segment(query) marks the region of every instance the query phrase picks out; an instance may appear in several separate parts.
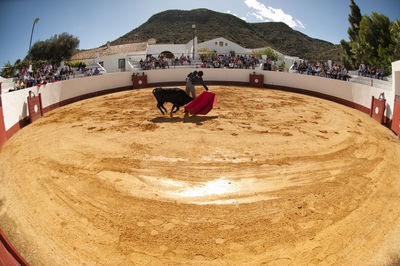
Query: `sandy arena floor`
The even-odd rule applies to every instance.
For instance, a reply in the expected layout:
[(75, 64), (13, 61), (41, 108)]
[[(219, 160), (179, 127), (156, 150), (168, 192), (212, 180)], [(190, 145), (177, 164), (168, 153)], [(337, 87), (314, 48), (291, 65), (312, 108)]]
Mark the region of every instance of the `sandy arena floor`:
[(0, 227), (24, 258), (33, 265), (78, 265), (83, 264), (130, 265), (241, 265), (245, 264), (292, 265), (332, 264), (339, 265), (373, 265), (393, 262), (400, 255), (400, 142), (397, 136), (364, 113), (335, 103), (303, 95), (279, 91), (242, 87), (209, 86), (217, 94), (218, 103), (207, 116), (184, 116), (182, 108), (172, 118), (160, 114), (150, 89), (122, 92), (78, 102), (47, 113), (38, 121), (22, 129), (7, 142), (0, 151)]

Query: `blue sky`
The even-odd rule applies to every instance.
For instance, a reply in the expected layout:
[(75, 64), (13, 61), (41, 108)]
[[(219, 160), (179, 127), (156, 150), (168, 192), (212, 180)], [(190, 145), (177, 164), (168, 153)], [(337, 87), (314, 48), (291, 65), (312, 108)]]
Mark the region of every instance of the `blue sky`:
[[(328, 41), (337, 44), (343, 39), (348, 40), (347, 32), (350, 0), (205, 0), (166, 0), (76, 0), (58, 1), (50, 0), (0, 0), (0, 67), (8, 61), (12, 64), (18, 59), (23, 59), (28, 51), (33, 22), (37, 16), (40, 20), (35, 26), (32, 41), (32, 45), (38, 40), (44, 41), (55, 35), (66, 32), (75, 36), (80, 40), (79, 49), (87, 49), (94, 48), (116, 39), (143, 24), (154, 14), (171, 9), (189, 10), (197, 8), (205, 8), (224, 13), (230, 13), (249, 22), (278, 21), (283, 21), (291, 27), (311, 37)], [(400, 18), (400, 0), (354, 0), (360, 8), (362, 14), (371, 15), (372, 11), (387, 15), (392, 22)]]

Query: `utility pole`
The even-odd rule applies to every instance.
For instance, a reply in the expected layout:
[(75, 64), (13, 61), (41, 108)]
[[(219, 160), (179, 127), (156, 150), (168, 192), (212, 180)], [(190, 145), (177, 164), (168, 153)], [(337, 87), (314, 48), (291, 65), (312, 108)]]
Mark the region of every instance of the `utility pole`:
[(192, 24), (193, 34), (193, 52), (192, 61), (194, 61), (195, 57), (195, 37), (196, 25), (194, 24)]
[(33, 23), (32, 30), (30, 38), (30, 41), (28, 53), (28, 61), (30, 57), (31, 46), (33, 33), (34, 31), (34, 27), (35, 25), (39, 20), (38, 16), (34, 21)]

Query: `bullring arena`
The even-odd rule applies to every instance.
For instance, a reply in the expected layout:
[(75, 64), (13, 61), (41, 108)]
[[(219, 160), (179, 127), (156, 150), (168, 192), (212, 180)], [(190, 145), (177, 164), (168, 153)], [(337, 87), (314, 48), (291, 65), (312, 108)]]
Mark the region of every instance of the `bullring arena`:
[[(371, 96), (378, 97), (383, 91), (387, 100), (385, 120), (394, 123), (396, 81), (392, 92), (349, 82), (295, 74), (259, 71), (255, 77), (251, 70), (204, 69), (204, 78), (211, 91), (217, 95), (218, 103), (208, 115), (187, 115), (180, 110), (172, 117), (161, 115), (151, 92), (157, 86), (182, 88), (188, 69), (148, 70), (133, 91), (131, 73), (116, 73), (49, 84), (33, 91), (37, 96), (40, 92), (43, 116), (27, 126), (29, 89), (1, 95), (4, 124), (3, 144), (0, 151), (0, 228), (17, 251), (30, 265), (251, 265), (380, 265), (398, 262), (400, 254), (400, 143), (398, 135), (368, 115), (370, 109), (381, 111), (371, 104)], [(204, 90), (198, 86), (197, 94)]]

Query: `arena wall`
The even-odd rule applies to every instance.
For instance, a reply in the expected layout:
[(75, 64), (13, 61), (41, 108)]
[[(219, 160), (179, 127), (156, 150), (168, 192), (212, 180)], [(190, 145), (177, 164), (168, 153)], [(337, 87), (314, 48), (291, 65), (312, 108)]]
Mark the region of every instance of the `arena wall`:
[(399, 61), (393, 62), (392, 65), (392, 85), (392, 90), (394, 91), (395, 95), (400, 95), (400, 59)]
[[(264, 75), (264, 88), (280, 89), (303, 93), (335, 101), (368, 113), (371, 106), (371, 96), (378, 98), (383, 91), (387, 102), (385, 115), (387, 121), (391, 121), (394, 102), (394, 91), (398, 89), (394, 83), (393, 87), (385, 90), (356, 83), (299, 74), (258, 70), (230, 69), (201, 69), (204, 73), (204, 79), (208, 85), (230, 85), (249, 86), (249, 75), (253, 73)], [(109, 93), (132, 89), (132, 72), (120, 72), (104, 75), (80, 78), (47, 84), (40, 87), (35, 87), (7, 93), (1, 95), (2, 105), (2, 114), (4, 122), (5, 135), (8, 139), (21, 128), (29, 123), (27, 119), (28, 115), (27, 100), (30, 90), (36, 94), (40, 93), (42, 98), (42, 106), (44, 113), (48, 112), (56, 108), (76, 101)], [(182, 68), (142, 71), (147, 77), (148, 87), (159, 86), (181, 86), (185, 84), (185, 78), (192, 69)], [(397, 71), (395, 75), (399, 75)], [(4, 134), (0, 132), (0, 136)]]
[(5, 127), (4, 123), (3, 110), (2, 106), (1, 91), (1, 82), (0, 85), (0, 148), (4, 142), (5, 143), (7, 139)]

